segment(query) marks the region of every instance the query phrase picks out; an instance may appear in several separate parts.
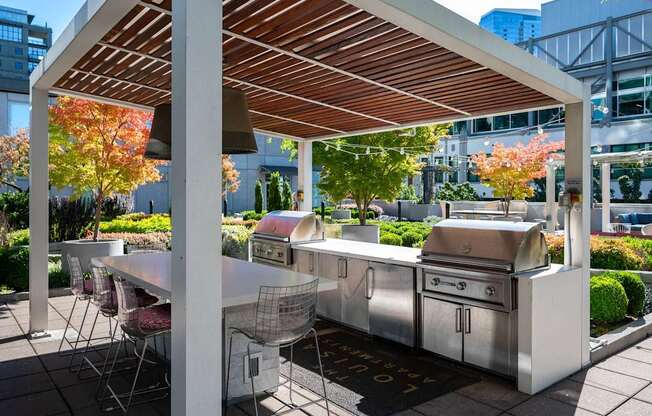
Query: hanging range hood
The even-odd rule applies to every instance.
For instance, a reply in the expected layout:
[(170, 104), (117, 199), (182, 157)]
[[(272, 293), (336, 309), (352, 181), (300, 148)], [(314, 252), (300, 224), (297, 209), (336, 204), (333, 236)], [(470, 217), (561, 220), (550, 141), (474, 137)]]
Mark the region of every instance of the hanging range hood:
[[(257, 147), (255, 137), (249, 115), (245, 92), (227, 87), (222, 87), (222, 154), (236, 154), (257, 153)], [(172, 139), (171, 124), (171, 104), (162, 104), (155, 108), (150, 135), (145, 154), (146, 158), (162, 160), (171, 160), (171, 143)]]

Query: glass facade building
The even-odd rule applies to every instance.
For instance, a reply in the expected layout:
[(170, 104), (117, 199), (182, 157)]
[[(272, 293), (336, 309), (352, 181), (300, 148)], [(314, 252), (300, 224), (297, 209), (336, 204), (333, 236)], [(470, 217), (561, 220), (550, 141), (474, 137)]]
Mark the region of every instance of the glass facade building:
[(508, 42), (515, 43), (521, 42), (540, 36), (541, 30), (541, 16), (539, 10), (521, 9), (495, 9), (482, 16), (479, 25), (486, 30), (491, 32), (501, 37)]

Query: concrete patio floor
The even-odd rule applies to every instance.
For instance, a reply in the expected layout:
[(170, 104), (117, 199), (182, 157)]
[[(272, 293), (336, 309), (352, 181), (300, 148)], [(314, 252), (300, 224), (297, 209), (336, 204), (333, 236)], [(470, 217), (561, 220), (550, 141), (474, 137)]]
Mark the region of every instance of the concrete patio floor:
[[(401, 416), (439, 415), (444, 416), (496, 416), (500, 415), (531, 416), (601, 415), (630, 416), (652, 415), (652, 337), (561, 382), (542, 393), (531, 397), (518, 392), (511, 382), (471, 369), (463, 369), (478, 378), (479, 382), (440, 396), (400, 413)], [(0, 305), (0, 415), (104, 415), (94, 398), (96, 378), (81, 380), (67, 369), (69, 358), (56, 355), (58, 342), (32, 342), (24, 336), (28, 328), (28, 301)], [(323, 404), (314, 404), (302, 410), (289, 410), (288, 388), (282, 387), (278, 393), (261, 401), (262, 414), (282, 413), (292, 415), (326, 415)], [(73, 302), (72, 296), (49, 299), (49, 325), (52, 330), (63, 329)], [(170, 415), (169, 399), (155, 402), (134, 407), (130, 414), (141, 415)], [(251, 401), (229, 408), (229, 415), (241, 416), (254, 414)], [(293, 399), (299, 405), (317, 397), (310, 391), (298, 386)], [(108, 322), (100, 318), (95, 330), (102, 334), (108, 333)], [(78, 307), (73, 316), (73, 326), (79, 326), (83, 315), (83, 308)], [(331, 412), (340, 416), (351, 415), (348, 411), (331, 404)], [(124, 382), (130, 378), (127, 374), (120, 376)], [(81, 334), (87, 334), (89, 327)]]

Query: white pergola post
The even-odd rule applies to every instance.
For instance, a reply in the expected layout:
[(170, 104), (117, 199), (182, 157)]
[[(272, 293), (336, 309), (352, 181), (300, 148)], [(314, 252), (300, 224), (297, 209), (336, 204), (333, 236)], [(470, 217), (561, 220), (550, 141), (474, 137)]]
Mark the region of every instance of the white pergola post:
[(546, 225), (548, 232), (555, 232), (557, 225), (557, 206), (555, 201), (556, 197), (556, 167), (551, 163), (546, 164), (546, 200), (545, 211)]
[(298, 190), (303, 190), (303, 199), (298, 208), (303, 211), (312, 211), (312, 187), (313, 183), (312, 170), (312, 143), (300, 141), (298, 144)]
[(49, 219), (48, 209), (49, 199), (48, 142), (48, 91), (32, 87), (30, 91), (30, 146), (29, 157), (30, 161), (29, 182), (29, 219), (30, 231), (29, 284), (30, 297), (29, 310), (29, 333), (34, 336), (48, 330), (48, 261), (49, 239)]
[(591, 104), (590, 99), (590, 86), (585, 83), (584, 88), (585, 99), (581, 102), (566, 105), (565, 171), (566, 179), (565, 192), (573, 191), (580, 192), (581, 202), (573, 206), (570, 213), (570, 222), (565, 224), (565, 232), (570, 244), (565, 251), (565, 262), (567, 266), (581, 268), (582, 317), (581, 324), (581, 359), (583, 365), (589, 364), (590, 312), (589, 272), (590, 264), (589, 244), (590, 238), (591, 194), (592, 189), (590, 143)]
[(609, 223), (611, 222), (610, 213), (610, 206), (611, 190), (610, 186), (611, 176), (611, 164), (606, 162), (601, 165), (601, 182), (602, 204), (601, 228), (602, 232), (609, 232)]
[(222, 120), (222, 3), (215, 0), (174, 0), (172, 7), (172, 155), (171, 170), (173, 234), (172, 243), (172, 388), (171, 409), (173, 415), (220, 415), (222, 404), (222, 297), (221, 224), (221, 173), (220, 164)]

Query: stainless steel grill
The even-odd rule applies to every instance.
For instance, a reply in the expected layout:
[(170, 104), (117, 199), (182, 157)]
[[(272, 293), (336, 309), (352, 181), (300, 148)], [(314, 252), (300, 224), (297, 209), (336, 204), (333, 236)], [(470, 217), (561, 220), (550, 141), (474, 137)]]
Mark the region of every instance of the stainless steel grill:
[(434, 226), (424, 245), (420, 258), (419, 287), (421, 302), (422, 347), (452, 359), (462, 361), (500, 373), (515, 376), (517, 371), (517, 278), (519, 273), (549, 267), (549, 257), (546, 242), (538, 224), (471, 220), (445, 220)]
[(294, 264), (291, 247), (292, 244), (316, 241), (324, 238), (323, 226), (321, 221), (314, 212), (300, 211), (273, 211), (264, 216), (258, 224), (252, 237), (252, 261), (257, 262), (271, 264), (289, 268)]

